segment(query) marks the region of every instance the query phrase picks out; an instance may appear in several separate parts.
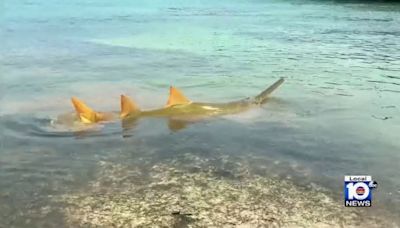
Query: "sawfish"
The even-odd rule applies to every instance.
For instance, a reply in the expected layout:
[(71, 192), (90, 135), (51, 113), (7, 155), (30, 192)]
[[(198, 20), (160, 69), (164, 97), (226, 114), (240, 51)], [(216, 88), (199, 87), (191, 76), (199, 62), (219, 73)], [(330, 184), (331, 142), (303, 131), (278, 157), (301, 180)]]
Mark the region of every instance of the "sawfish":
[(72, 96), (71, 100), (76, 112), (59, 116), (53, 123), (72, 126), (84, 126), (93, 125), (97, 123), (114, 121), (118, 120), (122, 120), (122, 125), (124, 129), (133, 127), (138, 119), (151, 117), (156, 118), (169, 118), (169, 128), (174, 131), (184, 128), (186, 124), (198, 121), (208, 117), (234, 114), (245, 111), (251, 108), (260, 106), (267, 102), (269, 95), (283, 83), (285, 79), (281, 78), (256, 96), (225, 103), (194, 102), (186, 97), (177, 87), (170, 86), (169, 97), (165, 106), (161, 108), (150, 110), (141, 110), (135, 101), (131, 98), (125, 95), (121, 95), (120, 100), (121, 104), (121, 108), (120, 112), (98, 112), (91, 108), (78, 98)]

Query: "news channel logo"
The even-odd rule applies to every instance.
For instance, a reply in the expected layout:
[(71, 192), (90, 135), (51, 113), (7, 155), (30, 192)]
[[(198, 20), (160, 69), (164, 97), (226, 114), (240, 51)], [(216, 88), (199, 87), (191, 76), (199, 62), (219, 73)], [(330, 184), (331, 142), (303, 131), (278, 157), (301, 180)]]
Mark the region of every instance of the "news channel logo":
[(372, 190), (377, 187), (377, 182), (372, 180), (372, 176), (358, 176), (350, 175), (344, 177), (344, 184), (345, 206), (348, 207), (371, 207), (372, 203)]

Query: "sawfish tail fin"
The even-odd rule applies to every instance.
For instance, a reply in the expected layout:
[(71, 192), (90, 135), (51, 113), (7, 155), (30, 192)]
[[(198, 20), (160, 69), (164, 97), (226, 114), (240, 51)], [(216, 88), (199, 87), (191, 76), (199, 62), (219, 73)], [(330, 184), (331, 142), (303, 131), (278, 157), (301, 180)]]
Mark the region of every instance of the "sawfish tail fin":
[(281, 85), (284, 81), (284, 80), (285, 79), (281, 78), (278, 80), (273, 84), (263, 91), (258, 95), (255, 97), (255, 101), (257, 104), (261, 104), (265, 103), (269, 95)]
[(77, 98), (72, 96), (71, 101), (81, 122), (86, 123), (94, 123), (98, 121), (99, 121), (99, 114), (89, 107), (83, 102)]
[(125, 117), (139, 113), (140, 111), (139, 107), (136, 104), (132, 99), (127, 96), (123, 95), (121, 95), (121, 109), (120, 116), (121, 118), (125, 118)]

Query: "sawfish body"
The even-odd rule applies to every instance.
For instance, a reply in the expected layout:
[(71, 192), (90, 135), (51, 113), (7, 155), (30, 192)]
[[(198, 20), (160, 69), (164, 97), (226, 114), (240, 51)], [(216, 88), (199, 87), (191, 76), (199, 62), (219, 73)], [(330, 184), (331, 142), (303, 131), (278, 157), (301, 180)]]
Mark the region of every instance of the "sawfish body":
[(105, 122), (118, 120), (122, 120), (123, 127), (133, 126), (138, 119), (147, 117), (166, 118), (170, 119), (169, 127), (174, 130), (183, 128), (185, 124), (209, 117), (239, 113), (263, 104), (267, 101), (269, 95), (285, 81), (281, 78), (272, 85), (255, 97), (226, 103), (211, 103), (193, 102), (186, 98), (180, 90), (170, 86), (170, 95), (165, 107), (151, 110), (140, 110), (134, 101), (125, 95), (121, 95), (121, 112), (97, 112), (90, 108), (76, 97), (71, 99), (77, 113), (70, 113), (59, 116), (54, 122), (55, 124), (64, 125), (75, 128), (82, 128), (89, 127), (94, 124), (100, 122)]
[(244, 100), (242, 101), (217, 104), (219, 103), (196, 103), (198, 102), (188, 104), (176, 105), (169, 107), (152, 110), (140, 112), (138, 115), (133, 115), (133, 117), (183, 117), (200, 116), (198, 117), (205, 116), (203, 117), (221, 115), (232, 114), (247, 110), (247, 109), (251, 108), (252, 104)]

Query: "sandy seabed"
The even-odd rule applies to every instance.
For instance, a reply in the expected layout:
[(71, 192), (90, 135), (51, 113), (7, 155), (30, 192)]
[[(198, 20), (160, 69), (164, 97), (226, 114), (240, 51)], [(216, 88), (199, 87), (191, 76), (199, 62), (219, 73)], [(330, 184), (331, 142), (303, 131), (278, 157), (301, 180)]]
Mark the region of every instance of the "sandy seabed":
[(55, 200), (66, 205), (64, 210), (66, 223), (72, 227), (244, 227), (392, 227), (384, 219), (371, 217), (365, 218), (362, 212), (350, 208), (346, 208), (339, 202), (321, 191), (300, 188), (288, 180), (252, 174), (244, 164), (236, 163), (232, 166), (230, 172), (224, 172), (211, 165), (205, 160), (188, 154), (184, 163), (177, 160), (153, 164), (145, 169), (139, 167), (110, 162), (100, 162), (96, 179), (91, 182), (87, 188), (71, 193), (63, 195)]

